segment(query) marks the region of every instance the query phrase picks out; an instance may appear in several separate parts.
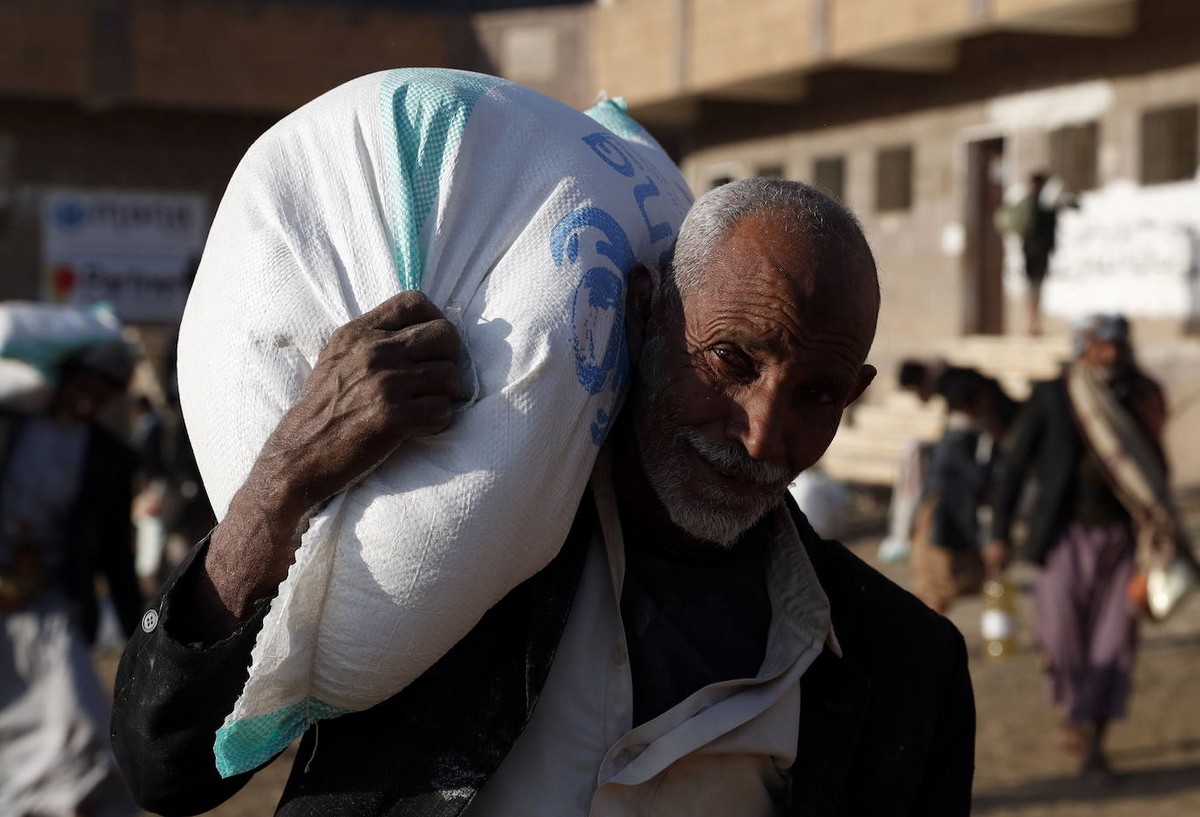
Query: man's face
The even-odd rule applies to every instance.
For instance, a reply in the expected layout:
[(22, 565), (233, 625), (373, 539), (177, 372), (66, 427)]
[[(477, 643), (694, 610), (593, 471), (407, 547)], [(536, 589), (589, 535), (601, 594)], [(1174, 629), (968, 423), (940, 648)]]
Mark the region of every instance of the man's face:
[(1083, 354), (1083, 359), (1101, 372), (1103, 377), (1110, 380), (1126, 373), (1132, 364), (1132, 351), (1128, 344), (1106, 339), (1093, 339)]
[(822, 456), (836, 433), (843, 409), (861, 394), (875, 373), (863, 363), (873, 337), (877, 308), (870, 271), (814, 270), (814, 255), (807, 237), (788, 235), (765, 215), (753, 215), (740, 220), (711, 257), (699, 290), (684, 296), (682, 317), (658, 307), (648, 325), (630, 408), (644, 470), (675, 525), (696, 538), (728, 546), (784, 498), (788, 482)]

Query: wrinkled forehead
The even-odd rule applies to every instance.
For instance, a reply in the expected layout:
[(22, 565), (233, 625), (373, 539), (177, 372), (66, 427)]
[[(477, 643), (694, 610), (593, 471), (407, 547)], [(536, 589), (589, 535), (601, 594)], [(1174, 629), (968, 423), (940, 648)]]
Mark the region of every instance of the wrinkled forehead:
[(769, 291), (791, 303), (798, 314), (809, 320), (842, 324), (847, 328), (853, 327), (867, 335), (867, 344), (873, 338), (879, 309), (879, 286), (874, 264), (864, 241), (858, 247), (846, 237), (820, 233), (766, 211), (745, 216), (732, 226), (716, 247), (703, 271), (704, 285), (700, 288), (718, 298), (752, 290)]

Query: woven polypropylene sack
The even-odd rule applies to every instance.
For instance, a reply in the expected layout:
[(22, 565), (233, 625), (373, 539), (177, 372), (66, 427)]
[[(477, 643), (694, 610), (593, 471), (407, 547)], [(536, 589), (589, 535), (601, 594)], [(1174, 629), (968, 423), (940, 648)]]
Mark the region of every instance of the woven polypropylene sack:
[(460, 326), (473, 396), (441, 435), (407, 442), (366, 478), (328, 503), (312, 521), (255, 644), (248, 683), (216, 738), (216, 766), (225, 776), (258, 766), (316, 720), (370, 707), (406, 687), (473, 627), (488, 608), (550, 561), (564, 541), (595, 458), (621, 402), (628, 369), (623, 323), (625, 276), (636, 262), (659, 263), (692, 199), (678, 171), (658, 146), (615, 102), (602, 103), (586, 115), (513, 83), (482, 75), (439, 69), (405, 69), (363, 77), (334, 90), (287, 117), (258, 140), (240, 164), (217, 213), (181, 328), (178, 369), (184, 414), (205, 484), (218, 516), (222, 516), (269, 434), (292, 403), (333, 330), (403, 289), (420, 288)]

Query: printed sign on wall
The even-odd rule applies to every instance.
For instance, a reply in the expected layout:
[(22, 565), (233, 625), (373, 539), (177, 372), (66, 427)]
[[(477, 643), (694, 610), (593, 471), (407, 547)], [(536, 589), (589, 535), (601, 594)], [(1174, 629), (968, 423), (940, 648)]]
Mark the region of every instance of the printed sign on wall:
[(43, 198), (42, 225), (43, 292), (49, 301), (81, 305), (108, 302), (125, 322), (173, 322), (182, 315), (191, 274), (201, 254), (210, 221), (205, 197), (198, 194), (173, 194), (123, 191), (56, 189)]
[[(1187, 182), (1141, 187), (1128, 183), (1115, 183), (1081, 197), (1079, 209), (1060, 210), (1057, 244), (1043, 292), (1043, 308), (1049, 313), (1073, 320), (1094, 312), (1121, 312), (1130, 316), (1181, 318), (1200, 316), (1200, 182)], [(1006, 248), (1006, 290), (1011, 297), (1023, 296), (1026, 287), (1019, 239), (1009, 239)]]

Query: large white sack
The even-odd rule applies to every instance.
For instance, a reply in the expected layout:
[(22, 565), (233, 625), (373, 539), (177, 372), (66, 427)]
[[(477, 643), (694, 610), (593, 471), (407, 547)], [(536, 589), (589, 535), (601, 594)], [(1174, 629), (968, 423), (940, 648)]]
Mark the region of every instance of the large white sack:
[(43, 371), (21, 360), (5, 358), (0, 358), (0, 410), (28, 414), (36, 414), (48, 408), (54, 388), (53, 383)]
[(20, 360), (46, 372), (52, 372), (57, 364), (66, 358), (89, 347), (119, 340), (121, 336), (121, 324), (108, 305), (81, 306), (19, 301), (0, 302), (0, 357)]
[(182, 406), (209, 496), (220, 517), (279, 418), (295, 399), (332, 330), (404, 288), (419, 287), (461, 325), (477, 395), (442, 435), (409, 442), (357, 486), (333, 499), (313, 521), (255, 645), (248, 683), (216, 740), (217, 766), (225, 776), (259, 765), (317, 719), (365, 709), (395, 694), (435, 662), (511, 589), (546, 565), (564, 541), (594, 460), (622, 398), (628, 365), (623, 332), (624, 277), (636, 261), (659, 262), (692, 199), (678, 171), (653, 140), (612, 101), (584, 115), (533, 91), (492, 77), (448, 70), (408, 69), (365, 76), (330, 92), (280, 122), (250, 148), (220, 205), (185, 313), (178, 347)]

